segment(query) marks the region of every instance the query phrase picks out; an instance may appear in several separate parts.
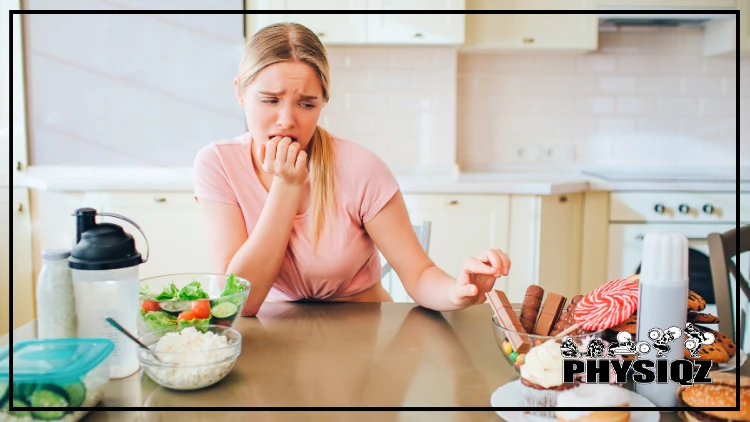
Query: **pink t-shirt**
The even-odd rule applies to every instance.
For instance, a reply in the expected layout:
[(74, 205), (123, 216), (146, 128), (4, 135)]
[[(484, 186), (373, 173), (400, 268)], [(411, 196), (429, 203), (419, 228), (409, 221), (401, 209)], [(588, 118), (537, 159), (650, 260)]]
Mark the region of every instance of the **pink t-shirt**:
[[(334, 185), (337, 215), (327, 214), (316, 256), (312, 250), (312, 208), (295, 217), (287, 249), (275, 282), (268, 296), (269, 300), (323, 299), (352, 296), (363, 291), (380, 282), (381, 268), (379, 254), (372, 240), (364, 229), (363, 224), (371, 220), (398, 191), (398, 185), (393, 175), (382, 160), (372, 152), (350, 141), (333, 138), (335, 159)], [(249, 132), (230, 140), (214, 142), (199, 150), (194, 163), (195, 185), (195, 197), (239, 206), (243, 215), (248, 235), (254, 230), (268, 195), (254, 170), (251, 156)]]

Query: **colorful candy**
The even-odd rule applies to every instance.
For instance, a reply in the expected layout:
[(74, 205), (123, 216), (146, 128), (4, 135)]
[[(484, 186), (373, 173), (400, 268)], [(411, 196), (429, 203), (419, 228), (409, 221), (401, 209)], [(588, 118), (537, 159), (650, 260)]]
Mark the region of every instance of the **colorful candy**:
[(506, 340), (503, 344), (502, 349), (503, 350), (505, 354), (509, 355), (514, 352), (513, 351), (511, 344), (507, 341)]
[(522, 365), (525, 361), (525, 358), (526, 354), (522, 353), (520, 354), (518, 354), (515, 361), (518, 366)]
[(632, 281), (625, 279), (611, 281), (599, 287), (583, 297), (576, 307), (574, 318), (577, 324), (585, 330), (597, 331), (613, 327), (621, 323), (631, 316), (638, 306), (638, 285)]
[(509, 359), (513, 362), (517, 362), (516, 361), (518, 355), (519, 354), (515, 352), (511, 352), (509, 355)]

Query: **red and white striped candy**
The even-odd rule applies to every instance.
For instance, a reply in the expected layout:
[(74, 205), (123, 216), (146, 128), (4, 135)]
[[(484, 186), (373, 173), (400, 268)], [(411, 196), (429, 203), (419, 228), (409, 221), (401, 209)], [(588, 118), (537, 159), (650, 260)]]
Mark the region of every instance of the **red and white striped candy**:
[(583, 329), (590, 331), (597, 331), (613, 327), (621, 323), (630, 317), (636, 309), (638, 304), (638, 284), (626, 279), (620, 279), (611, 281), (597, 288), (583, 297), (576, 307), (574, 319)]

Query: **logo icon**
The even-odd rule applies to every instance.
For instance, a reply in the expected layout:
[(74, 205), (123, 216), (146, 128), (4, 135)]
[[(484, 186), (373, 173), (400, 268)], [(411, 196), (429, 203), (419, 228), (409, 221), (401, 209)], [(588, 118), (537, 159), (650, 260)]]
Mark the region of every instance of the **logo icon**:
[[(712, 344), (715, 340), (713, 333), (700, 331), (691, 323), (687, 323), (684, 330), (676, 326), (663, 329), (655, 327), (648, 331), (648, 341), (634, 341), (631, 334), (625, 331), (617, 333), (616, 341), (606, 344), (600, 338), (591, 338), (585, 346), (585, 353), (580, 349), (571, 336), (564, 337), (561, 346), (561, 354), (563, 358), (563, 383), (572, 383), (577, 376), (585, 376), (586, 383), (609, 383), (610, 369), (615, 373), (616, 383), (626, 383), (631, 370), (633, 382), (644, 384), (674, 382), (683, 385), (712, 382), (708, 375), (712, 364), (712, 360), (700, 360), (699, 350), (703, 344)], [(675, 343), (683, 334), (687, 337), (682, 345), (690, 352), (691, 359), (666, 360)], [(643, 355), (650, 353), (652, 349), (656, 351), (654, 360), (642, 359)], [(615, 359), (623, 356), (632, 356), (632, 359)]]

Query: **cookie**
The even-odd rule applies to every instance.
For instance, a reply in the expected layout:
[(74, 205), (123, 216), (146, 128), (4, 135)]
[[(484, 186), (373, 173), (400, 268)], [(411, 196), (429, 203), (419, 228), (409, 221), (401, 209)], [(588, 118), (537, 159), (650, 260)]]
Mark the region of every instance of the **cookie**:
[(611, 330), (617, 333), (622, 331), (626, 331), (634, 336), (636, 334), (637, 322), (637, 315), (634, 314), (624, 321), (616, 326), (612, 327), (611, 326)]
[(716, 342), (713, 344), (708, 345), (704, 344), (702, 345), (698, 353), (701, 356), (698, 358), (692, 358), (689, 351), (683, 347), (685, 359), (696, 360), (704, 360), (708, 359), (716, 363), (725, 363), (729, 361), (729, 355), (727, 351), (722, 347), (721, 343)]
[(536, 285), (529, 285), (527, 288), (521, 309), (520, 318), (521, 323), (526, 333), (531, 333), (534, 329), (544, 293), (544, 289)]
[(718, 316), (711, 315), (706, 313), (688, 312), (687, 317), (687, 322), (695, 323), (712, 324), (716, 324), (720, 322), (720, 320)]
[(694, 312), (698, 312), (704, 310), (706, 305), (706, 301), (699, 295), (692, 291), (688, 291), (688, 310)]
[(695, 324), (695, 327), (704, 332), (711, 332), (715, 337), (715, 343), (720, 343), (722, 347), (726, 350), (730, 357), (736, 355), (736, 346), (732, 339), (720, 332), (700, 325)]

